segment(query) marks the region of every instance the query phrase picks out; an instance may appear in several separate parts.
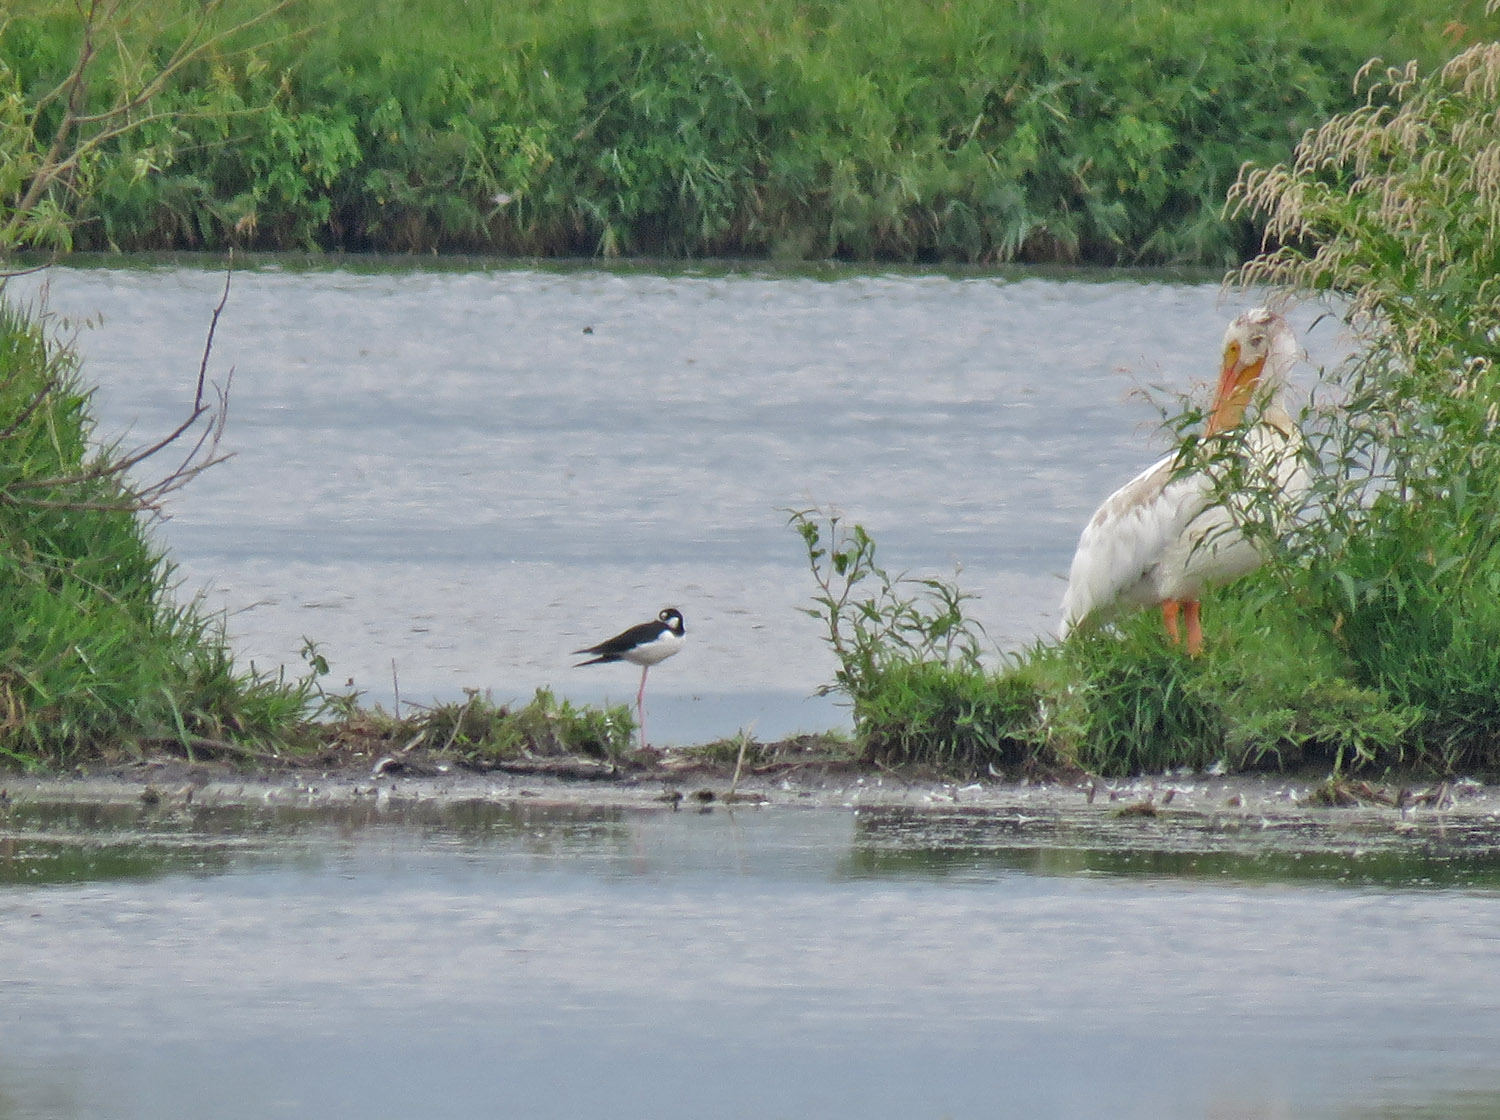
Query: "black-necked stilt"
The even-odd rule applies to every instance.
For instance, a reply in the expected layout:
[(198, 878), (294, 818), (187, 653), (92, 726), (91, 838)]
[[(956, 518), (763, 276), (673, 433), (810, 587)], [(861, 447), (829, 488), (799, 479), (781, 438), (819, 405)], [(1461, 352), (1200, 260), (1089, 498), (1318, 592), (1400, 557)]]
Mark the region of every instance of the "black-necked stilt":
[(594, 656), (576, 666), (624, 661), (643, 667), (637, 698), (638, 719), (641, 730), (641, 747), (645, 750), (646, 740), (643, 701), (644, 689), (649, 668), (678, 652), (685, 641), (685, 626), (682, 612), (670, 606), (659, 613), (656, 620), (634, 626), (596, 645), (573, 651), (575, 655), (589, 654)]

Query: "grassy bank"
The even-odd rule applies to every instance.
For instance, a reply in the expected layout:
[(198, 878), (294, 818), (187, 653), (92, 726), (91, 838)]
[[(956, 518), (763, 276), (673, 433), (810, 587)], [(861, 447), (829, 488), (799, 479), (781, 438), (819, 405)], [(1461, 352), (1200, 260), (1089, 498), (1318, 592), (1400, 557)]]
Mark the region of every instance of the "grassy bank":
[[(217, 622), (191, 604), (178, 603), (173, 596), (174, 571), (150, 536), (150, 506), (163, 495), (154, 482), (143, 486), (118, 469), (132, 457), (126, 450), (93, 448), (89, 401), (72, 351), (47, 337), (45, 326), (0, 302), (0, 596), (0, 759), (57, 766), (93, 757), (105, 746), (250, 737), (271, 742), (284, 741), (307, 705), (309, 685), (237, 670)], [(149, 457), (139, 463), (141, 473), (150, 470)]]
[(578, 708), (543, 689), (524, 704), (497, 704), (473, 692), (462, 702), (409, 709), (399, 718), (322, 688), (329, 667), (313, 641), (304, 648), (305, 674), (295, 677), (236, 666), (220, 616), (181, 596), (173, 566), (155, 542), (152, 519), (171, 493), (217, 463), (217, 435), (228, 401), (195, 399), (189, 384), (180, 436), (164, 432), (140, 448), (99, 446), (76, 351), (49, 331), (55, 324), (47, 316), (25, 313), (6, 302), (0, 289), (0, 768), (56, 770), (167, 754), (248, 764), (354, 766), (401, 772), (432, 758), (479, 768), (525, 759), (542, 768), (561, 755), (611, 766), (629, 754), (635, 727), (629, 706)]
[(23, 314), (0, 299), (0, 531), (0, 767), (56, 769), (163, 753), (255, 763), (324, 760), (334, 765), (389, 753), (388, 768), (399, 770), (414, 751), (476, 766), (514, 758), (575, 755), (611, 761), (628, 753), (634, 728), (629, 708), (579, 709), (542, 691), (525, 705), (496, 705), (479, 696), (396, 718), (359, 706), (356, 698), (327, 695), (318, 682), (329, 670), (312, 642), (306, 648), (307, 673), (295, 679), (236, 666), (218, 616), (179, 596), (173, 567), (153, 539), (152, 517), (161, 500), (199, 468), (213, 466), (215, 410), (187, 407), (183, 442), (161, 437), (176, 469), (153, 477), (155, 456), (117, 447), (96, 447), (89, 403), (74, 350), (48, 334), (49, 320)]
[[(1226, 219), (1222, 202), (1242, 163), (1283, 160), (1303, 131), (1356, 104), (1351, 78), (1370, 55), (1430, 63), (1483, 32), (1483, 3), (1440, 0), (1363, 4), (1326, 0), (1283, 6), (1129, 2), (1101, 7), (1078, 0), (917, 5), (886, 0), (857, 3), (577, 0), (545, 5), (376, 1), (355, 7), (331, 0), (298, 0), (272, 20), (222, 42), (172, 78), (158, 105), (166, 114), (111, 142), (84, 168), (75, 248), (313, 247), (392, 251), (464, 250), (527, 254), (718, 255), (944, 261), (1239, 262), (1255, 250), (1261, 223), (1254, 213)], [(73, 6), (34, 0), (0, 25), (1, 86), (32, 102), (62, 79), (78, 50)], [(109, 105), (121, 81), (185, 27), (181, 0), (151, 0), (119, 28), (126, 55), (105, 48), (88, 93), (92, 106)], [(235, 0), (214, 17), (228, 27), (265, 5)], [(43, 144), (62, 118), (54, 103), (35, 122)]]

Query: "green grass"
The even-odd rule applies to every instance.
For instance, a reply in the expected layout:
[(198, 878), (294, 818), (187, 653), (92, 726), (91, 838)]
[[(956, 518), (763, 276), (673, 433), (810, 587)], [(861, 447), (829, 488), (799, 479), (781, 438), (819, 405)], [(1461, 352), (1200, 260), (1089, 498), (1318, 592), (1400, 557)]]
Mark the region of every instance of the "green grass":
[(91, 417), (73, 352), (48, 340), (42, 327), (0, 302), (0, 454), (0, 755), (15, 763), (60, 765), (157, 740), (172, 740), (191, 750), (194, 740), (245, 740), (281, 747), (300, 737), (311, 684), (235, 669), (218, 618), (174, 597), (175, 571), (152, 543), (144, 515), (134, 511), (117, 478), (94, 471), (111, 456), (88, 448)]
[(497, 705), (490, 698), (471, 691), (464, 702), (437, 705), (405, 723), (420, 736), (422, 749), (473, 762), (505, 760), (528, 756), (579, 755), (612, 761), (623, 757), (631, 750), (634, 725), (628, 704), (603, 708), (577, 707), (565, 700), (559, 702), (549, 689), (538, 689), (531, 701), (522, 706)]
[[(1228, 5), (1189, 0), (1092, 5), (1079, 0), (942, 4), (692, 0), (682, 3), (575, 0), (546, 4), (299, 0), (287, 13), (217, 49), (162, 97), (161, 107), (178, 115), (147, 124), (112, 147), (91, 174), (72, 241), (79, 248), (317, 248), (391, 251), (474, 250), (553, 255), (739, 256), (919, 261), (1239, 262), (1257, 247), (1258, 221), (1222, 215), (1224, 196), (1243, 162), (1283, 159), (1304, 130), (1357, 103), (1351, 79), (1370, 55), (1432, 62), (1491, 27), (1476, 0)], [(0, 36), (19, 93), (35, 97), (73, 58), (68, 6), (48, 16), (13, 17)], [(146, 0), (124, 37), (167, 42), (182, 0)], [(107, 53), (92, 95), (109, 99), (111, 57)], [(221, 17), (226, 24), (263, 6), (236, 0)], [(37, 122), (43, 140), (56, 112)]]
[[(858, 526), (811, 534), (795, 522), (819, 585), (811, 613), (822, 621), (841, 666), (834, 686), (850, 700), (860, 752), (867, 761), (973, 775), (1082, 771), (1109, 776), (1186, 769), (1270, 770), (1322, 766), (1336, 773), (1385, 768), (1421, 768), (1446, 772), (1461, 764), (1493, 768), (1497, 759), (1469, 738), (1456, 750), (1454, 736), (1433, 734), (1470, 711), (1456, 702), (1460, 688), (1500, 680), (1483, 660), (1472, 664), (1467, 675), (1438, 674), (1448, 695), (1442, 703), (1414, 690), (1411, 666), (1399, 681), (1370, 681), (1333, 614), (1320, 610), (1305, 585), (1286, 585), (1287, 572), (1272, 568), (1206, 597), (1207, 651), (1196, 660), (1167, 640), (1157, 611), (1126, 615), (1108, 628), (1085, 628), (1063, 643), (1043, 641), (1003, 659), (1000, 668), (982, 666), (976, 649), (957, 657), (936, 657), (932, 647), (892, 639), (904, 616), (943, 617), (963, 631), (973, 625), (947, 606), (969, 598), (941, 580), (919, 580), (917, 599), (889, 595), (888, 588), (913, 585), (891, 580), (874, 564), (875, 545)], [(834, 641), (832, 622), (848, 615), (862, 620), (866, 642)], [(1476, 687), (1462, 695), (1493, 715), (1500, 703)], [(829, 566), (845, 541), (843, 570)]]

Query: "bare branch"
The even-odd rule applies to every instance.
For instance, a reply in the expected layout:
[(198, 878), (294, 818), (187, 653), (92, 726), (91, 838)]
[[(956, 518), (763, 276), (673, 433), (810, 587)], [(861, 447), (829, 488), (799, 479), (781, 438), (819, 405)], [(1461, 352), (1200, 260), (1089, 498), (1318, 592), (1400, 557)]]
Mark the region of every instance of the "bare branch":
[[(215, 388), (216, 404), (210, 405), (204, 401), (208, 367), (218, 322), (227, 304), (233, 276), (232, 258), (220, 299), (214, 309), (200, 359), (192, 406), (187, 416), (165, 436), (118, 458), (107, 452), (93, 464), (67, 474), (16, 479), (0, 487), (0, 503), (53, 509), (159, 511), (163, 500), (207, 470), (231, 457), (218, 452), (228, 416), (228, 398), (232, 367), (223, 389)], [(132, 470), (182, 441), (206, 414), (211, 417), (176, 466), (151, 483), (136, 486), (126, 480)], [(0, 433), (0, 440), (13, 437), (58, 388), (56, 378), (51, 378), (31, 397), (16, 420)], [(109, 480), (118, 480), (119, 494), (111, 498), (77, 493), (81, 489)]]
[(229, 261), (226, 270), (225, 285), (219, 301), (213, 311), (201, 358), (194, 402), (195, 413), (201, 411), (203, 391), (207, 366), (212, 349), (213, 341), (219, 320), (228, 300), (234, 267), (233, 248), (229, 253)]
[(19, 429), (24, 426), (41, 406), (56, 387), (56, 379), (49, 377), (42, 387), (37, 390), (12, 423), (0, 432), (0, 440), (12, 439)]
[(0, 290), (3, 290), (5, 281), (15, 278), (36, 274), (48, 270), (56, 263), (54, 257), (43, 263), (27, 267), (0, 270)]

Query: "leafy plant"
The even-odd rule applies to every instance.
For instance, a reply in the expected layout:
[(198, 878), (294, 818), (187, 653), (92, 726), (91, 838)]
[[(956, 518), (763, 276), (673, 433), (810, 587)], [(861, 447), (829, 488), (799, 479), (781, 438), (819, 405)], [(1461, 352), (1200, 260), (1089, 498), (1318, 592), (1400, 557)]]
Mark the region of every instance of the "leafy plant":
[(1493, 512), (1500, 501), (1500, 447), (1495, 439), (1500, 406), (1500, 307), (1495, 279), (1500, 268), (1500, 174), (1494, 162), (1493, 122), (1500, 107), (1500, 43), (1481, 43), (1426, 74), (1417, 66), (1367, 69), (1365, 105), (1334, 117), (1303, 139), (1289, 162), (1246, 171), (1235, 188), (1234, 205), (1264, 215), (1272, 249), (1240, 271), (1239, 280), (1307, 293), (1335, 293), (1362, 343), (1360, 357), (1335, 372), (1343, 406), (1324, 413), (1316, 494), (1321, 521), (1315, 530), (1300, 534), (1308, 597), (1319, 605), (1358, 681), (1424, 713), (1415, 733), (1426, 758), (1443, 765), (1496, 765), (1500, 757), (1500, 614), (1494, 606), (1500, 583), (1500, 535)]
[(875, 562), (875, 543), (861, 525), (845, 526), (839, 513), (810, 510), (790, 511), (789, 522), (802, 539), (811, 573), (819, 591), (806, 613), (824, 623), (828, 643), (840, 662), (835, 685), (825, 687), (825, 694), (836, 689), (847, 693), (857, 704), (875, 688), (883, 673), (896, 666), (934, 661), (945, 667), (978, 672), (982, 627), (964, 614), (964, 604), (975, 598), (948, 581), (930, 577), (891, 576)]

